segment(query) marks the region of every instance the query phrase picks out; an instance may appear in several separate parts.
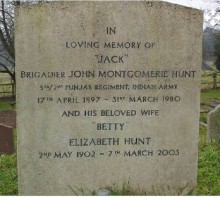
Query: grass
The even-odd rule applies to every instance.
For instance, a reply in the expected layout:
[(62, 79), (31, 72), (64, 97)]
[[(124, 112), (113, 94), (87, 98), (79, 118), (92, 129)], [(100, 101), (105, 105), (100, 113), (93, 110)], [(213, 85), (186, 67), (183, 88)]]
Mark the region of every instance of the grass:
[[(211, 104), (216, 103), (220, 103), (220, 90), (211, 90), (203, 92), (201, 94), (201, 110), (208, 111), (209, 111), (214, 108), (211, 108), (210, 106)], [(207, 117), (208, 113), (201, 113), (200, 116), (200, 121), (206, 123), (207, 123)]]
[(0, 102), (0, 110), (5, 110), (14, 109), (10, 103), (8, 102)]
[(202, 122), (207, 124), (207, 113), (202, 113), (204, 114), (200, 114), (200, 122)]
[(220, 90), (210, 90), (208, 91), (202, 92), (201, 95), (201, 101), (202, 103), (207, 102), (219, 101), (220, 103)]
[[(17, 195), (18, 193), (18, 188), (17, 184), (18, 180), (17, 173), (17, 156), (15, 152), (14, 154), (10, 155), (1, 155), (0, 158), (0, 195)], [(13, 109), (9, 102), (0, 102), (0, 110), (6, 110)], [(16, 130), (14, 130), (14, 139), (15, 149), (16, 147), (16, 141), (17, 139)]]
[(14, 129), (14, 139), (15, 149), (15, 153), (11, 155), (1, 155), (0, 158), (0, 195), (17, 195), (18, 193), (18, 188), (17, 184), (18, 180), (17, 173), (17, 163), (16, 146), (17, 142), (15, 141), (17, 140), (16, 129)]
[(15, 195), (18, 193), (17, 182), (17, 161), (16, 154), (15, 154), (8, 156), (4, 155), (0, 156), (0, 195)]
[(220, 195), (220, 143), (218, 142), (207, 143), (206, 140), (206, 132), (205, 128), (200, 128), (200, 132), (199, 153), (198, 174), (197, 190), (197, 194), (202, 195)]
[[(197, 195), (220, 195), (220, 142), (215, 142), (207, 143), (206, 138), (206, 129), (201, 126), (200, 129), (199, 153), (198, 170)], [(17, 164), (16, 153), (9, 156), (4, 155), (0, 156), (0, 195), (18, 195), (17, 180), (17, 170), (16, 166)], [(201, 93), (201, 103), (211, 103), (215, 101), (220, 101), (220, 90), (212, 90)], [(121, 190), (113, 189), (113, 195), (138, 195), (134, 191), (129, 188), (126, 184)], [(2, 110), (11, 108), (10, 104), (4, 102), (0, 104), (0, 109)], [(200, 119), (206, 120), (207, 116), (206, 114), (202, 114)], [(16, 130), (15, 132), (15, 141), (16, 139)]]
[[(202, 126), (200, 128), (199, 153), (198, 172), (197, 193), (199, 195), (220, 195), (220, 142), (215, 142), (207, 143), (206, 138), (206, 130), (207, 129)], [(220, 104), (220, 90), (208, 90), (210, 91), (202, 92), (201, 95), (201, 103), (203, 103), (203, 105), (209, 105), (215, 102), (219, 102)], [(207, 113), (203, 114), (200, 114), (200, 121), (207, 123)]]

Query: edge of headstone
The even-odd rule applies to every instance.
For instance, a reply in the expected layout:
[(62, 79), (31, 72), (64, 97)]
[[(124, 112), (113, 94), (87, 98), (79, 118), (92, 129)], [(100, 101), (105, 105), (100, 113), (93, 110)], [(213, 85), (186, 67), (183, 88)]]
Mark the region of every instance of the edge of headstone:
[[(30, 7), (36, 6), (36, 7), (40, 5), (44, 5), (49, 3), (66, 2), (125, 2), (123, 3), (130, 2), (161, 2), (169, 4), (176, 5), (182, 7), (184, 7), (190, 9), (197, 10), (203, 12), (204, 12), (203, 10), (198, 8), (192, 7), (189, 6), (176, 3), (167, 1), (165, 0), (64, 0), (66, 1), (62, 0), (48, 0), (47, 2), (43, 2), (38, 4), (26, 5), (20, 5), (15, 7), (15, 13), (16, 11), (19, 7), (28, 7), (32, 6)], [(27, 0), (31, 2), (33, 1), (31, 0)]]
[(212, 110), (208, 112), (207, 123), (207, 141), (210, 142), (213, 140), (210, 136), (209, 133), (210, 135), (210, 119), (212, 114), (216, 112), (216, 111), (220, 109), (220, 104), (218, 105)]

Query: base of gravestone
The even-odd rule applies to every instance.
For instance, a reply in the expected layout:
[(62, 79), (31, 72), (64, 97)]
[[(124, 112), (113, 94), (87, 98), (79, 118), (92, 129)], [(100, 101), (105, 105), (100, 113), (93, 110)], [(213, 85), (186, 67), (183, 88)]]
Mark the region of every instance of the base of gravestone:
[(108, 196), (112, 195), (112, 191), (109, 189), (101, 189), (97, 190), (94, 192), (95, 196)]

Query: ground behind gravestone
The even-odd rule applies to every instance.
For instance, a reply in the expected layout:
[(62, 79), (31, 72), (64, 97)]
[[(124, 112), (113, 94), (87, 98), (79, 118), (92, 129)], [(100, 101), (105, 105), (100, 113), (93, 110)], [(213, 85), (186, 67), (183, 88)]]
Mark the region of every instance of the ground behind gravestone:
[[(205, 127), (201, 126), (200, 127), (199, 155), (198, 174), (197, 195), (220, 195), (220, 153), (219, 155), (220, 149), (220, 142), (216, 142), (206, 143), (206, 131)], [(0, 156), (0, 195), (18, 195), (17, 186), (17, 162), (16, 153), (9, 156), (4, 155)], [(220, 90), (210, 90), (202, 93), (201, 100), (201, 106), (207, 106), (211, 103), (216, 101), (220, 101)], [(118, 195), (116, 194), (124, 195), (135, 194), (129, 187), (129, 185), (126, 185), (122, 188), (113, 188), (113, 194)], [(8, 102), (0, 103), (0, 111), (3, 110), (13, 109)], [(202, 118), (206, 122), (206, 117), (204, 114)], [(16, 140), (16, 130), (14, 130), (15, 136), (15, 142)]]
[(0, 123), (13, 128), (16, 128), (16, 111), (12, 109), (10, 110), (8, 110), (0, 111)]

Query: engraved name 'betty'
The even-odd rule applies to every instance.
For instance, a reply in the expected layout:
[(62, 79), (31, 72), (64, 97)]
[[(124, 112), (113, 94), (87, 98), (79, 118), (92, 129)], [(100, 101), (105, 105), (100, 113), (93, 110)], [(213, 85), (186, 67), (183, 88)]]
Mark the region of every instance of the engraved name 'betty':
[(176, 78), (194, 78), (196, 73), (196, 71), (192, 70), (175, 70), (171, 71), (165, 70), (103, 70), (105, 71), (101, 70), (96, 71), (92, 70), (78, 70), (74, 71), (70, 71), (68, 72), (60, 71), (52, 71), (48, 72), (34, 71), (36, 72), (30, 71), (21, 71), (20, 74), (20, 78), (25, 78), (29, 79), (36, 78), (96, 78), (94, 77), (101, 78), (165, 78), (169, 77)]

